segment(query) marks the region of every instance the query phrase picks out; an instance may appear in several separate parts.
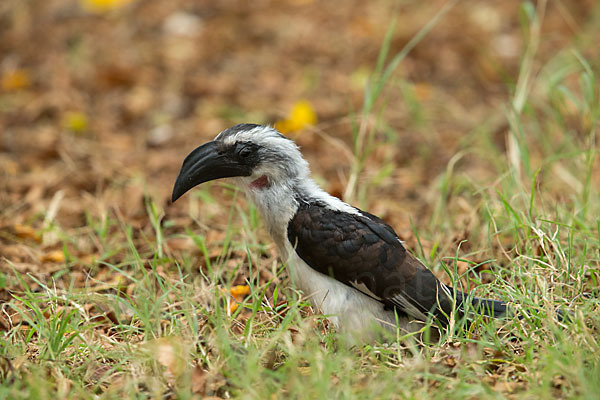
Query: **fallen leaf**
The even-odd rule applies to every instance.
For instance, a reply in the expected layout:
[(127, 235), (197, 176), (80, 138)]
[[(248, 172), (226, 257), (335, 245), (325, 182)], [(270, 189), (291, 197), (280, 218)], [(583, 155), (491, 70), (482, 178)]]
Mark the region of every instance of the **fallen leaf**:
[(13, 227), (16, 236), (22, 239), (32, 239), (39, 243), (41, 241), (41, 237), (36, 231), (33, 227), (25, 225), (15, 224)]
[(175, 350), (172, 343), (167, 340), (158, 340), (155, 344), (155, 353), (157, 361), (168, 369), (174, 369), (175, 363), (177, 358), (175, 355)]
[(85, 375), (86, 379), (92, 381), (94, 383), (104, 379), (113, 368), (113, 366), (108, 364), (104, 364), (96, 362), (92, 362), (88, 367)]
[(173, 337), (162, 337), (145, 343), (144, 347), (151, 352), (152, 355), (159, 364), (165, 367), (164, 376), (166, 380), (172, 384), (184, 373), (187, 364), (186, 359), (186, 353), (181, 339)]
[(8, 331), (11, 325), (11, 324), (1, 313), (0, 315), (0, 331), (4, 331), (4, 332)]
[(0, 86), (3, 90), (8, 91), (14, 91), (25, 88), (29, 87), (31, 84), (29, 73), (23, 69), (14, 69), (9, 71), (3, 75), (0, 81)]
[(421, 101), (425, 101), (431, 98), (433, 90), (431, 85), (429, 83), (425, 82), (419, 82), (414, 85), (414, 89), (416, 97)]
[(234, 299), (230, 299), (228, 303), (228, 307), (227, 311), (228, 315), (230, 315), (234, 313), (237, 309), (239, 307), (239, 303), (235, 300)]
[(511, 393), (513, 392), (521, 386), (522, 386), (519, 382), (513, 381), (499, 381), (501, 380), (497, 381), (493, 387), (494, 391), (499, 392), (506, 392)]
[(165, 247), (170, 251), (195, 250), (199, 248), (198, 247), (192, 238), (188, 236), (179, 237), (171, 238), (165, 240)]
[(226, 385), (226, 381), (222, 375), (215, 371), (205, 371), (198, 365), (196, 365), (192, 372), (191, 383), (191, 389), (192, 393), (201, 395), (202, 399), (209, 400), (221, 399), (221, 397), (215, 396), (222, 387)]
[(46, 253), (41, 256), (40, 260), (43, 262), (48, 262), (61, 263), (65, 261), (65, 256), (63, 251), (61, 250), (56, 250)]
[(15, 176), (19, 173), (20, 169), (20, 168), (19, 164), (15, 161), (10, 159), (0, 159), (0, 170), (4, 171), (5, 174), (11, 176)]
[(205, 391), (206, 384), (207, 374), (200, 366), (196, 365), (192, 372), (192, 378), (191, 387), (192, 393), (204, 395)]
[(82, 263), (87, 264), (93, 264), (96, 260), (100, 260), (101, 258), (100, 254), (94, 253), (90, 254), (84, 254), (79, 256), (79, 259)]
[[(247, 285), (238, 285), (230, 288), (229, 293), (230, 297), (227, 302), (227, 309), (228, 315), (233, 314), (238, 308), (240, 303), (243, 302), (245, 296), (250, 293), (250, 287)], [(223, 288), (219, 290), (226, 294), (227, 294), (227, 290)]]
[(233, 286), (230, 290), (230, 292), (236, 299), (241, 297), (242, 298), (250, 293), (250, 287), (247, 285), (236, 285), (238, 286)]

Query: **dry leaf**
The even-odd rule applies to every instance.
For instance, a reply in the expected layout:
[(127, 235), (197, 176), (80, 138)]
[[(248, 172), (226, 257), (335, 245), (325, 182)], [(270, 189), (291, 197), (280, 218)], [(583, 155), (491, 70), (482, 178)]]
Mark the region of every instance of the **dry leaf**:
[(500, 392), (509, 392), (509, 393), (513, 392), (521, 386), (522, 385), (518, 382), (514, 381), (500, 381), (500, 380), (495, 383), (494, 387), (493, 387), (495, 391)]
[(414, 88), (415, 94), (419, 100), (424, 101), (425, 101), (431, 98), (433, 89), (431, 85), (427, 82), (419, 82), (414, 85)]
[(166, 340), (158, 340), (155, 344), (155, 353), (157, 361), (168, 369), (174, 369), (175, 364), (176, 360), (175, 351), (173, 347), (172, 343)]
[(0, 331), (8, 331), (11, 325), (10, 323), (3, 314), (0, 313)]
[(198, 247), (192, 238), (188, 236), (181, 237), (171, 238), (165, 240), (165, 248), (171, 251), (194, 250), (198, 249)]
[(65, 255), (63, 251), (61, 250), (56, 250), (46, 253), (41, 256), (40, 260), (43, 262), (47, 262), (60, 263), (65, 262)]
[(201, 395), (203, 400), (216, 400), (221, 399), (221, 397), (215, 396), (223, 386), (227, 383), (224, 377), (219, 373), (214, 371), (204, 371), (200, 366), (196, 366), (192, 373), (192, 393)]
[(239, 285), (230, 287), (229, 294), (226, 289), (221, 288), (220, 290), (224, 293), (227, 294), (227, 293), (232, 297), (228, 299), (227, 305), (227, 309), (228, 315), (233, 314), (238, 308), (240, 303), (243, 302), (245, 296), (250, 293), (250, 287), (246, 285)]
[(230, 293), (237, 299), (242, 298), (250, 293), (250, 287), (247, 285), (236, 285), (238, 286), (234, 286), (230, 289)]
[(204, 395), (205, 394), (205, 390), (207, 377), (207, 373), (198, 365), (196, 365), (192, 372), (192, 378), (191, 387), (192, 393)]
[(166, 368), (164, 376), (167, 381), (174, 383), (184, 372), (187, 365), (186, 358), (186, 354), (180, 338), (168, 337), (163, 337), (147, 342), (144, 347), (149, 351), (159, 364)]
[(15, 224), (13, 227), (16, 236), (23, 239), (32, 239), (39, 243), (41, 241), (41, 237), (36, 231), (33, 227), (25, 225)]
[(82, 263), (87, 264), (93, 264), (96, 260), (100, 260), (101, 258), (100, 254), (96, 253), (91, 253), (93, 254), (84, 254), (79, 256), (79, 259)]
[(113, 365), (99, 363), (95, 362), (91, 362), (86, 371), (85, 378), (86, 380), (90, 380), (93, 382), (97, 382), (101, 380), (106, 377), (109, 372), (113, 369)]
[(230, 315), (234, 313), (237, 309), (239, 307), (239, 303), (236, 301), (232, 299), (230, 299), (228, 303), (227, 312), (228, 315)]
[(8, 91), (14, 91), (25, 88), (29, 87), (31, 84), (29, 73), (25, 70), (21, 69), (16, 69), (9, 71), (3, 75), (0, 81), (0, 86), (3, 90)]

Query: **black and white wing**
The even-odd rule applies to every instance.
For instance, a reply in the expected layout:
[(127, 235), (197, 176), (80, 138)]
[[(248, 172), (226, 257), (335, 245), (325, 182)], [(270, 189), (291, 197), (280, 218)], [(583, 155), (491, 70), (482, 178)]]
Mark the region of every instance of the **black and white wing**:
[(299, 209), (288, 225), (288, 239), (298, 255), (312, 268), (352, 287), (388, 306), (425, 321), (431, 313), (445, 324), (452, 309), (451, 292), (421, 263), (405, 249), (393, 229), (383, 221), (375, 216), (358, 210), (354, 213), (339, 211), (328, 207), (322, 202), (300, 202)]

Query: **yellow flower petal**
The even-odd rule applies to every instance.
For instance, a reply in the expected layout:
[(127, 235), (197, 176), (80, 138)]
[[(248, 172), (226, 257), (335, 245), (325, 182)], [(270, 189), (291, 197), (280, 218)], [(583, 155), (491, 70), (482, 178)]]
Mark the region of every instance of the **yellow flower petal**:
[(275, 128), (284, 134), (301, 130), (308, 126), (314, 125), (317, 121), (317, 117), (314, 108), (310, 102), (306, 100), (300, 100), (295, 102), (288, 117), (275, 123)]
[(116, 9), (120, 8), (132, 2), (132, 0), (80, 0), (81, 5), (84, 10), (89, 12), (96, 13), (105, 13), (110, 11)]
[(79, 112), (69, 112), (65, 114), (63, 120), (63, 124), (65, 128), (73, 132), (80, 133), (86, 131), (88, 127), (88, 120), (87, 116), (83, 113)]

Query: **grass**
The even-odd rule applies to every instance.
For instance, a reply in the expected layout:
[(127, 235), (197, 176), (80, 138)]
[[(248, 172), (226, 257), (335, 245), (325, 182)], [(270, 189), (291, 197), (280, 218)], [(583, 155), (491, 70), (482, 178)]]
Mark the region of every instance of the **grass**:
[[(224, 185), (201, 187), (189, 196), (184, 225), (149, 197), (145, 202), (149, 229), (137, 229), (116, 213), (88, 214), (85, 227), (66, 230), (42, 214), (46, 234), (58, 235), (63, 242), (64, 262), (44, 281), (4, 259), (9, 271), (0, 274), (0, 286), (10, 289), (11, 299), (2, 306), (0, 345), (0, 398), (200, 398), (204, 396), (243, 398), (468, 398), (600, 398), (599, 298), (600, 262), (600, 203), (598, 195), (597, 129), (600, 110), (598, 79), (588, 61), (572, 48), (559, 53), (537, 73), (533, 70), (541, 13), (526, 5), (524, 24), (530, 38), (512, 100), (507, 98), (506, 109), (491, 111), (490, 120), (506, 120), (506, 153), (497, 146), (493, 127), (483, 126), (464, 134), (463, 146), (434, 184), (429, 223), (412, 225), (412, 248), (442, 279), (477, 295), (506, 299), (524, 318), (495, 321), (476, 319), (467, 330), (460, 322), (443, 332), (439, 342), (423, 344), (391, 333), (386, 344), (376, 343), (349, 347), (289, 284), (284, 266), (278, 262), (255, 209), (243, 202), (235, 189)], [(369, 94), (355, 129), (355, 163), (351, 182), (358, 182), (363, 173), (374, 178), (359, 197), (362, 203), (373, 202), (374, 193), (390, 184), (378, 171), (392, 172), (390, 158), (372, 157), (378, 146), (394, 149), (393, 130), (387, 123), (386, 91), (408, 85), (391, 73), (406, 54), (401, 51), (385, 69), (385, 49), (376, 70), (383, 77)], [(68, 249), (79, 246), (83, 239), (93, 242), (100, 251), (91, 260), (82, 259)], [(238, 306), (230, 297), (235, 285), (248, 285), (250, 290)], [(557, 322), (556, 307), (573, 311), (571, 323)], [(77, 266), (87, 269), (84, 282), (69, 274)], [(479, 174), (473, 174), (468, 165), (477, 165)]]

